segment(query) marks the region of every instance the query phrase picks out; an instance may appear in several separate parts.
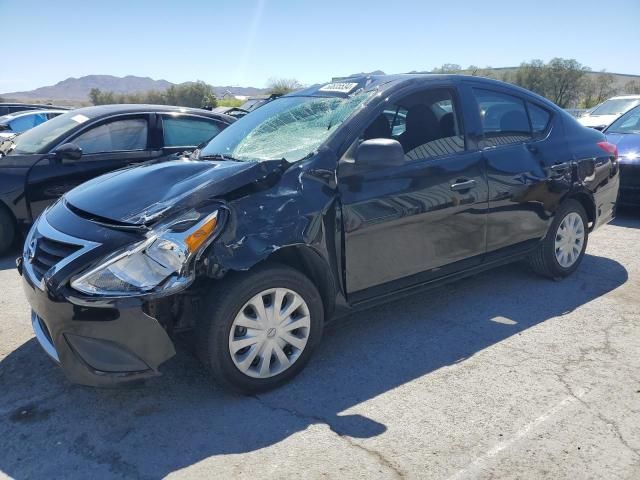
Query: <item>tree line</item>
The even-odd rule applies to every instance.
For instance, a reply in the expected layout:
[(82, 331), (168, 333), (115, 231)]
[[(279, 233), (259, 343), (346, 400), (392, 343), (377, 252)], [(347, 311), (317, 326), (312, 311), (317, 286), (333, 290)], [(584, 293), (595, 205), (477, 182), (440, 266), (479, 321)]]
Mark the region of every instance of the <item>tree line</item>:
[(457, 73), (494, 78), (520, 86), (547, 98), (562, 108), (590, 108), (617, 94), (640, 94), (640, 80), (631, 80), (621, 87), (617, 85), (615, 77), (603, 70), (596, 75), (590, 75), (593, 71), (574, 59), (555, 58), (546, 63), (538, 59), (523, 63), (517, 68), (504, 70), (478, 67), (473, 65), (465, 68), (455, 64), (446, 64), (441, 67), (433, 69), (430, 73)]
[[(605, 71), (595, 73), (574, 59), (555, 58), (546, 63), (541, 60), (530, 60), (513, 69), (502, 69), (482, 68), (474, 65), (464, 68), (456, 64), (445, 64), (427, 73), (454, 73), (493, 78), (521, 86), (547, 98), (562, 108), (590, 108), (617, 94), (640, 94), (640, 80), (632, 80), (621, 86), (617, 84), (615, 76)], [(89, 98), (94, 105), (121, 103), (138, 103), (161, 104), (200, 108), (213, 108), (219, 105), (237, 106), (238, 100), (223, 100), (217, 99), (212, 87), (204, 82), (199, 81), (177, 85), (174, 85), (163, 91), (153, 91), (127, 94), (105, 91), (95, 88), (90, 91)], [(271, 78), (268, 82), (267, 93), (285, 94), (303, 87), (299, 80), (288, 78)]]
[(130, 93), (117, 93), (110, 91), (103, 91), (97, 88), (90, 89), (89, 98), (93, 105), (118, 104), (128, 103), (137, 104), (147, 104), (170, 105), (198, 108), (213, 108), (217, 106), (217, 99), (211, 86), (201, 81), (169, 86), (171, 87), (163, 91), (154, 91)]
[[(147, 104), (170, 105), (197, 108), (214, 108), (219, 105), (230, 106), (238, 106), (243, 102), (236, 99), (229, 99), (221, 100), (216, 97), (213, 87), (201, 81), (173, 85), (164, 91), (152, 91), (132, 93), (117, 93), (110, 91), (103, 91), (97, 88), (90, 89), (89, 98), (93, 105), (118, 104)], [(268, 82), (268, 93), (282, 95), (302, 88), (302, 84), (295, 79), (283, 78), (271, 78)]]

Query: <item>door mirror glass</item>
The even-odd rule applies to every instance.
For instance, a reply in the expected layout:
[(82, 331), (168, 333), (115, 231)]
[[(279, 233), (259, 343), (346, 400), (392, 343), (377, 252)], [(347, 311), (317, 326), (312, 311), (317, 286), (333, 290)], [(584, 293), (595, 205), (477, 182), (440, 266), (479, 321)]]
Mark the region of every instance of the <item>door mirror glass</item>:
[(404, 151), (402, 146), (397, 140), (382, 138), (378, 138), (364, 141), (358, 146), (355, 158), (355, 162), (356, 166), (369, 167), (377, 167), (381, 168), (402, 165), (404, 162)]
[(77, 144), (73, 143), (66, 143), (58, 147), (54, 152), (57, 158), (62, 159), (75, 160), (79, 160), (82, 156), (83, 152), (81, 148)]

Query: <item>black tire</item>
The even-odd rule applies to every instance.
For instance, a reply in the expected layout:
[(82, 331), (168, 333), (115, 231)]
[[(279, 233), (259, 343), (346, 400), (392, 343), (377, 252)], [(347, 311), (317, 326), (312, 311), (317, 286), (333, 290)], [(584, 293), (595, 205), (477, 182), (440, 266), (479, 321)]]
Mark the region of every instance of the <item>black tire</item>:
[(15, 223), (13, 219), (7, 210), (0, 204), (0, 255), (7, 253), (9, 249), (13, 246), (15, 238)]
[[(529, 264), (536, 273), (549, 278), (558, 279), (566, 277), (574, 272), (579, 266), (584, 256), (588, 241), (588, 218), (584, 207), (577, 201), (572, 199), (568, 199), (561, 204), (548, 231), (546, 236), (534, 253), (529, 256)], [(577, 213), (582, 219), (584, 230), (584, 241), (581, 250), (577, 259), (572, 265), (567, 268), (563, 267), (558, 261), (556, 257), (555, 246), (555, 241), (558, 230), (563, 219), (570, 213)]]
[[(279, 264), (270, 264), (257, 267), (249, 272), (235, 272), (228, 275), (223, 280), (212, 285), (203, 303), (196, 325), (195, 338), (197, 353), (200, 359), (221, 385), (243, 393), (251, 394), (275, 388), (290, 380), (304, 368), (321, 339), (324, 323), (324, 310), (322, 300), (315, 285), (304, 275), (295, 269)], [(254, 378), (241, 372), (234, 363), (229, 350), (229, 338), (234, 320), (239, 311), (248, 301), (261, 292), (271, 288), (286, 288), (295, 292), (303, 298), (309, 308), (310, 326), (308, 340), (306, 346), (297, 359), (288, 369), (270, 378)]]

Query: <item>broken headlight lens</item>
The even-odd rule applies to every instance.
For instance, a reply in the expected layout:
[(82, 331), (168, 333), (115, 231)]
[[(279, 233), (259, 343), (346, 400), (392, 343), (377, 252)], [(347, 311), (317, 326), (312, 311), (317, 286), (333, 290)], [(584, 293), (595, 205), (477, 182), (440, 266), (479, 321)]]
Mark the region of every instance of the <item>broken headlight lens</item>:
[(122, 252), (115, 254), (98, 266), (72, 280), (71, 287), (86, 294), (120, 296), (133, 295), (155, 291), (167, 291), (185, 286), (193, 279), (192, 261), (210, 242), (216, 230), (219, 212), (215, 211), (201, 220), (195, 213), (188, 214), (161, 228), (159, 232), (152, 232), (148, 238)]

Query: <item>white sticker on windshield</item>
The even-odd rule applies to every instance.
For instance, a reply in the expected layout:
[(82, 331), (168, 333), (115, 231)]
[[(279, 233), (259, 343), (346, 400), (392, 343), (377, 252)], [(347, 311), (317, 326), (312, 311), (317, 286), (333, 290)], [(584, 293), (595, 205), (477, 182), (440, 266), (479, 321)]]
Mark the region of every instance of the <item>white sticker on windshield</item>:
[(355, 83), (339, 82), (341, 83), (331, 83), (324, 86), (319, 89), (319, 91), (328, 92), (336, 92), (347, 93), (351, 92), (359, 84)]
[(74, 116), (70, 119), (80, 124), (85, 122), (89, 120), (89, 118), (84, 115), (80, 114), (78, 114)]

